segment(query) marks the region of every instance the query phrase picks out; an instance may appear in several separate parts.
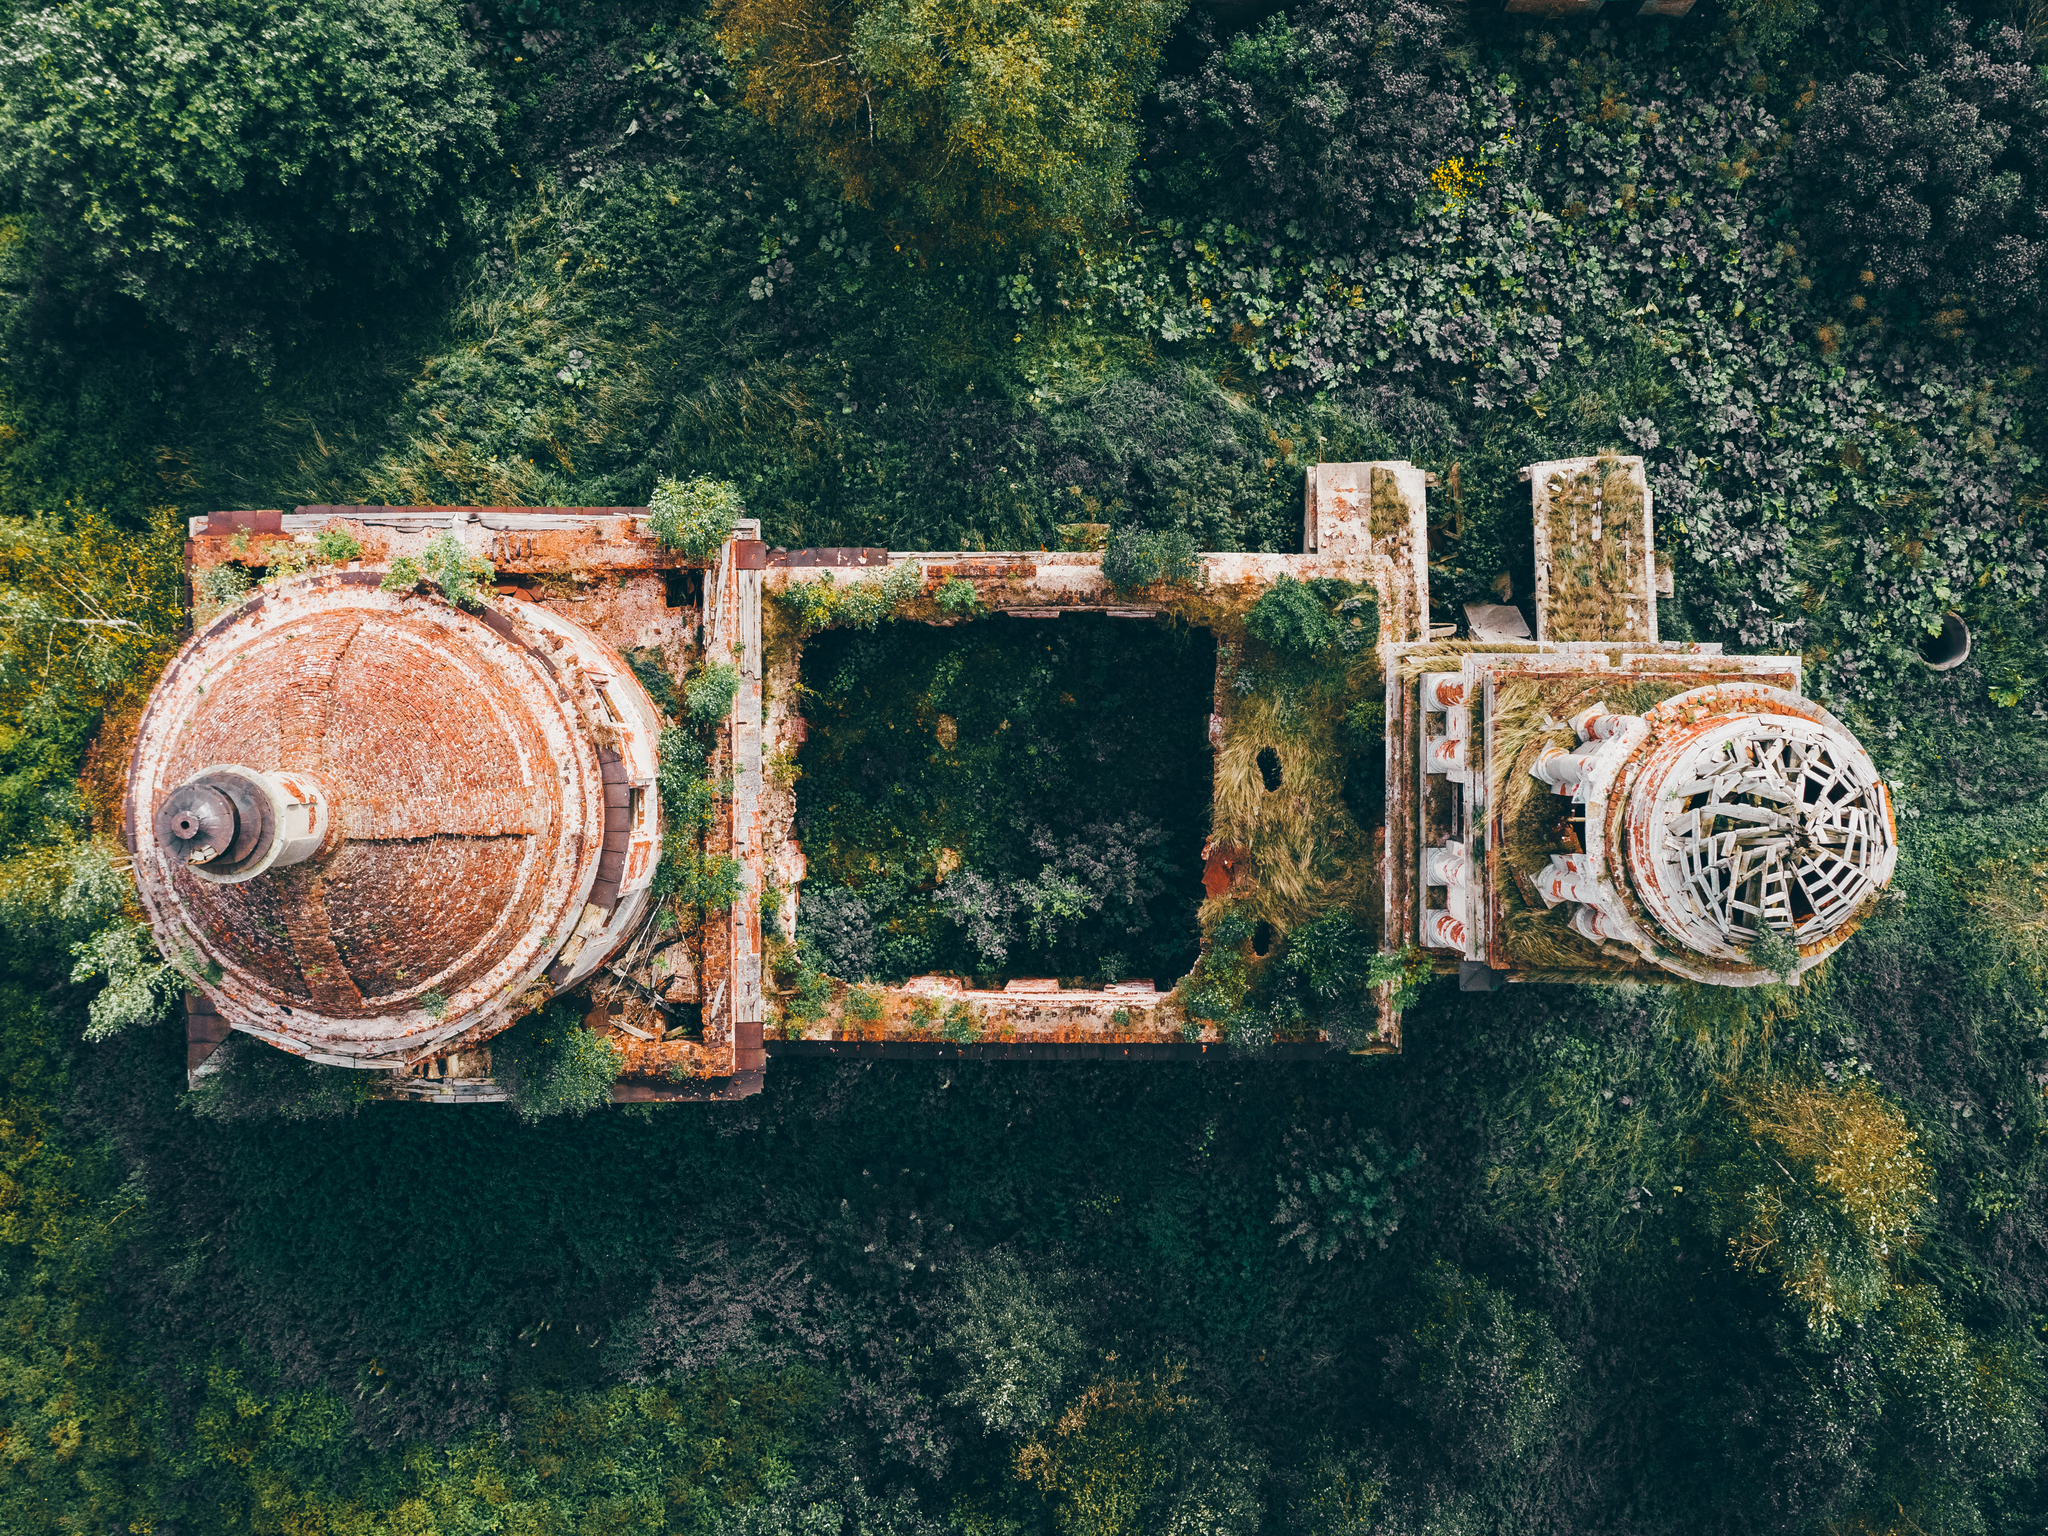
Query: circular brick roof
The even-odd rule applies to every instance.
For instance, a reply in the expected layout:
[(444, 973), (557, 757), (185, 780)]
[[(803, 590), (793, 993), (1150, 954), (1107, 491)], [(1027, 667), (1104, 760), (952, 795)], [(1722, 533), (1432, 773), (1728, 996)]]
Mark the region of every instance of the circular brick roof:
[[(374, 571), (321, 575), (260, 594), (194, 638), (160, 682), (139, 730), (126, 812), (142, 899), (166, 954), (194, 951), (216, 1005), (229, 1022), (316, 1058), (380, 1065), (504, 1022), (575, 929), (595, 882), (605, 832), (601, 708), (560, 638), (510, 612), (466, 613), (433, 596), (379, 591)], [(332, 808), (332, 829), (313, 857), (236, 885), (198, 880), (161, 838), (157, 814), (177, 787), (219, 765), (312, 777)]]

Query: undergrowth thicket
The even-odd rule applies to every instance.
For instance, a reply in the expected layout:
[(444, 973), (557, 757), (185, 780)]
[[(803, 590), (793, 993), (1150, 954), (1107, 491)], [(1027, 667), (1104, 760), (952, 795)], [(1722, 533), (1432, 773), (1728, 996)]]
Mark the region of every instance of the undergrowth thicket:
[(1072, 616), (1048, 623), (997, 618), (954, 628), (891, 623), (869, 633), (836, 629), (806, 640), (801, 666), (808, 737), (798, 756), (797, 829), (807, 860), (797, 933), (836, 977), (893, 981), (934, 970), (986, 977), (1068, 976), (1106, 982), (1150, 975), (1164, 991), (1193, 963), (1210, 768), (1204, 740), (1216, 653), (1207, 633), (1175, 625)]
[[(1040, 99), (923, 55), (899, 86), (922, 122), (892, 173), (970, 143), (920, 206), (823, 103), (798, 130), (752, 116), (708, 12), (609, 0), (259, 8), (67, 3), (7, 13), (0, 172), (0, 1525), (13, 1532), (731, 1531), (2033, 1532), (2043, 1525), (2048, 876), (2042, 577), (2043, 23), (2037, 4), (1739, 0), (1676, 20), (1520, 18), (1404, 0), (1315, 0), (1264, 16), (1024, 2), (1020, 28), (1108, 16), (1123, 43), (1058, 57), (1100, 121), (1071, 188), (1047, 182), (1079, 121), (1038, 124), (1009, 162), (976, 133)], [(113, 850), (125, 736), (178, 632), (180, 518), (213, 507), (352, 502), (643, 504), (661, 482), (732, 484), (773, 543), (973, 549), (1056, 545), (1080, 524), (1161, 572), (1184, 550), (1297, 548), (1305, 465), (1405, 455), (1431, 471), (1433, 617), (1532, 583), (1523, 463), (1603, 449), (1643, 452), (1678, 593), (1659, 608), (1665, 636), (1797, 649), (1895, 784), (1903, 851), (1893, 893), (1837, 957), (1794, 989), (1421, 991), (1397, 1058), (1313, 1066), (779, 1062), (757, 1100), (551, 1118), (374, 1103), (249, 1073), (187, 1098), (179, 1030), (140, 1025), (93, 1045), (73, 947), (134, 921)], [(1081, 689), (977, 625), (861, 627), (868, 610), (819, 613), (805, 682), (881, 729), (814, 735), (804, 767), (860, 792), (809, 800), (807, 937), (851, 979), (946, 963), (1105, 971), (1156, 855), (1133, 971), (1191, 957), (1198, 827), (1125, 830), (1130, 881), (1097, 880), (1068, 846), (1142, 799), (1062, 725), (1014, 754), (1027, 726), (1184, 678), (1194, 789), (1158, 804), (1207, 805), (1208, 643), (1189, 630), (1120, 631)], [(1317, 779), (1361, 830), (1378, 814), (1346, 768), (1378, 731), (1337, 594), (1286, 594), (1232, 663), (1275, 720), (1319, 677)], [(1235, 1008), (1329, 1021), (1366, 952), (1352, 926), (1224, 910), (1244, 931)], [(946, 755), (1024, 814), (941, 840), (865, 823), (900, 782), (921, 827), (953, 814)], [(960, 9), (859, 2), (818, 18), (863, 47), (841, 85)], [(941, 750), (931, 669), (979, 647), (992, 659)], [(1970, 660), (1937, 676), (1912, 659), (1920, 633), (1951, 608), (1972, 626)], [(663, 793), (688, 818), (717, 788), (681, 751)], [(679, 734), (720, 685), (666, 683)]]

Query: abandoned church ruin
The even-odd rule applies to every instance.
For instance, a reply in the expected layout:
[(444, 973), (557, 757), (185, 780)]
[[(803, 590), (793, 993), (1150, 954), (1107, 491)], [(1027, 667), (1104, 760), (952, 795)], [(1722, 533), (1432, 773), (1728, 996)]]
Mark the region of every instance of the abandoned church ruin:
[[(1231, 903), (1281, 935), (1322, 902), (1376, 933), (1376, 946), (1484, 990), (1519, 981), (1764, 983), (1814, 966), (1850, 934), (1890, 878), (1897, 845), (1887, 790), (1851, 732), (1802, 694), (1797, 656), (1727, 656), (1715, 645), (1659, 641), (1650, 495), (1640, 459), (1603, 456), (1530, 466), (1536, 586), (1527, 612), (1504, 603), (1431, 624), (1426, 474), (1410, 463), (1322, 464), (1309, 474), (1301, 554), (1202, 554), (1191, 577), (1113, 589), (1098, 551), (770, 550), (743, 520), (710, 561), (685, 561), (649, 536), (644, 509), (317, 507), (196, 518), (187, 569), (291, 567), (278, 552), (345, 529), (360, 557), (269, 583), (209, 614), (161, 680), (136, 730), (123, 820), (142, 899), (163, 952), (191, 961), (188, 1067), (198, 1074), (231, 1029), (316, 1061), (382, 1072), (387, 1096), (448, 1102), (502, 1098), (489, 1066), (491, 1038), (551, 999), (572, 997), (624, 1056), (617, 1099), (728, 1098), (758, 1091), (772, 1054), (1194, 1058), (1231, 1043), (1180, 978), (911, 976), (848, 1012), (846, 976), (807, 1018), (784, 1002), (776, 970), (801, 917), (807, 869), (791, 772), (807, 736), (799, 674), (807, 630), (787, 617), (799, 587), (895, 581), (897, 623), (1197, 625), (1219, 636), (1212, 712), (1213, 832), (1201, 850), (1204, 930)], [(1364, 623), (1350, 677), (1371, 676), (1370, 745), (1353, 748), (1343, 807), (1233, 681), (1245, 613), (1286, 579), (1362, 595), (1338, 611)], [(685, 915), (656, 896), (665, 838), (658, 751), (668, 714), (641, 680), (654, 663), (669, 676), (728, 663), (739, 685), (706, 750), (716, 801), (694, 855), (732, 861), (740, 893), (727, 909)], [(394, 584), (391, 565), (450, 535), (496, 573), (468, 607), (428, 583)], [(1375, 1022), (1363, 1040), (1298, 1029), (1267, 1048), (1290, 1056), (1400, 1049), (1399, 984), (1386, 980), (1354, 1001)], [(1342, 823), (1342, 868), (1307, 842)], [(970, 617), (933, 601), (940, 588), (974, 593)], [(973, 1027), (938, 1036), (941, 1010)]]

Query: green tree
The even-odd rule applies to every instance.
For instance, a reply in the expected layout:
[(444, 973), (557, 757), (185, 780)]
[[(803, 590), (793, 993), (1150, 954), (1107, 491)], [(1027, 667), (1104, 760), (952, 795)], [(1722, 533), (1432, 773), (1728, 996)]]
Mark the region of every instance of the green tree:
[(508, 1091), (515, 1112), (528, 1124), (557, 1114), (580, 1116), (609, 1101), (611, 1089), (623, 1068), (624, 1056), (611, 1042), (586, 1028), (575, 1005), (556, 1001), (491, 1040), (493, 1075)]
[(1881, 1304), (1892, 1290), (1890, 1262), (1920, 1236), (1931, 1195), (1931, 1172), (1902, 1113), (1866, 1082), (1857, 1079), (1837, 1089), (1815, 1077), (1731, 1081), (1726, 1094), (1741, 1134), (1715, 1177), (1711, 1196), (1714, 1217), (1739, 1268), (1776, 1274), (1785, 1293), (1805, 1309), (1810, 1327), (1825, 1337)]
[(1185, 0), (1039, 0), (999, 6), (990, 0), (719, 0), (719, 39), (738, 66), (748, 107), (787, 130), (850, 201), (921, 223), (960, 243), (1023, 241), (1049, 229), (1076, 233), (1122, 214), (1138, 140), (1137, 106), (1156, 75), (1160, 47)]
[(442, 249), (457, 229), (459, 189), (496, 147), (488, 88), (470, 62), (451, 9), (421, 0), (320, 0), (284, 7), (247, 0), (70, 0), (16, 12), (0, 44), (0, 193), (33, 217), (51, 308), (129, 297), (157, 321), (187, 334), (194, 349), (267, 362), (276, 330), (320, 294), (345, 282), (382, 285), (417, 276), (422, 253)]
[(1445, 1450), (1486, 1468), (1512, 1464), (1532, 1454), (1553, 1430), (1576, 1366), (1543, 1317), (1517, 1307), (1504, 1292), (1441, 1261), (1422, 1278), (1414, 1322), (1407, 1335), (1397, 1341), (1391, 1360), (1398, 1389), (1406, 1404), (1417, 1412)]
[[(1082, 1362), (1085, 1348), (1062, 1295), (1046, 1296), (1031, 1273), (1014, 1254), (999, 1250), (963, 1263), (950, 1321), (940, 1343), (960, 1364), (963, 1380), (947, 1401), (966, 1408), (987, 1433), (1034, 1433), (1051, 1422), (1064, 1386)], [(1056, 1293), (1071, 1290), (1072, 1280), (1057, 1272), (1050, 1277)]]
[(1155, 1531), (1166, 1536), (1248, 1536), (1259, 1528), (1264, 1512), (1258, 1489), (1266, 1468), (1261, 1458), (1237, 1442), (1216, 1408), (1178, 1390), (1185, 1372), (1177, 1366), (1145, 1376), (1102, 1375), (1068, 1403), (1051, 1428), (1024, 1445), (1016, 1461), (1016, 1476), (1047, 1495), (1061, 1536), (1123, 1536)]

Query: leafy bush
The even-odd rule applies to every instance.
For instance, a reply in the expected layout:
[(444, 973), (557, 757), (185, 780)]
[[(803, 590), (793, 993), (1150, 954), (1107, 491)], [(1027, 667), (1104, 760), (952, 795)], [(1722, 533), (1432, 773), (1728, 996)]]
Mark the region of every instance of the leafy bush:
[(952, 243), (1027, 241), (1048, 228), (1076, 233), (1123, 213), (1129, 165), (1137, 150), (1137, 104), (1152, 80), (1160, 47), (1182, 5), (1175, 0), (1036, 0), (1007, 9), (1000, 24), (964, 0), (868, 0), (842, 7), (815, 6), (797, 14), (771, 0), (721, 0), (719, 38), (745, 83), (748, 108), (784, 128), (839, 185), (845, 200), (924, 224)]
[(954, 576), (941, 584), (934, 592), (934, 600), (941, 611), (952, 617), (971, 617), (980, 611), (981, 605), (974, 584)]
[(1119, 594), (1151, 586), (1186, 587), (1197, 584), (1201, 568), (1193, 537), (1181, 531), (1156, 531), (1129, 525), (1114, 530), (1109, 537), (1102, 563), (1103, 575)]
[(956, 872), (934, 894), (934, 904), (963, 929), (984, 966), (1001, 967), (1016, 939), (1016, 900), (1008, 882), (994, 880), (973, 870)]
[(1246, 627), (1252, 634), (1278, 650), (1310, 654), (1328, 649), (1339, 639), (1340, 625), (1338, 619), (1309, 585), (1283, 573), (1264, 592), (1246, 616)]
[(659, 482), (649, 502), (648, 527), (662, 547), (699, 562), (709, 562), (732, 534), (734, 523), (745, 516), (745, 507), (737, 489), (728, 483), (699, 475), (685, 482), (666, 477)]
[(881, 1023), (884, 1017), (884, 1003), (882, 994), (875, 989), (864, 986), (853, 986), (848, 989), (844, 1001), (844, 1013), (849, 1022), (865, 1027)]
[(729, 662), (703, 665), (686, 681), (682, 696), (683, 712), (693, 724), (702, 727), (715, 726), (729, 716), (740, 685), (738, 669)]
[(967, 1408), (985, 1434), (1032, 1435), (1050, 1424), (1064, 1397), (1066, 1388), (1086, 1359), (1085, 1345), (1071, 1317), (1071, 1278), (1054, 1269), (1045, 1288), (1013, 1252), (997, 1249), (971, 1258), (956, 1271), (946, 1326), (937, 1344), (958, 1363), (962, 1383), (948, 1396), (948, 1403)]
[(694, 854), (676, 873), (674, 881), (668, 891), (685, 905), (698, 908), (706, 915), (727, 911), (733, 907), (745, 891), (746, 866), (741, 860), (725, 855), (706, 855)]
[[(707, 750), (696, 729), (682, 726), (664, 728), (657, 747), (656, 785), (663, 812), (663, 846), (652, 889), (652, 901), (658, 905), (673, 899), (704, 914), (730, 909), (744, 889), (745, 866), (736, 858), (704, 852), (704, 838), (720, 800), (731, 793), (731, 784), (713, 781), (708, 773)], [(728, 681), (736, 687), (737, 676), (728, 669), (711, 668), (691, 681), (697, 704), (714, 708)]]
[(491, 582), (496, 573), (490, 562), (472, 554), (451, 532), (444, 530), (428, 543), (419, 556), (419, 567), (423, 579), (437, 584), (450, 603), (458, 607), (475, 609), (482, 605), (478, 584)]
[(1453, 29), (1448, 10), (1410, 0), (1311, 0), (1264, 19), (1255, 30), (1231, 32), (1214, 18), (1197, 21), (1192, 42), (1201, 62), (1189, 73), (1162, 80), (1159, 93), (1168, 131), (1158, 161), (1180, 161), (1157, 173), (1170, 195), (1199, 200), (1265, 236), (1295, 242), (1311, 236), (1321, 248), (1371, 248), (1405, 221), (1437, 165), (1464, 144), (1465, 125), (1443, 52)]
[(682, 713), (683, 703), (676, 686), (676, 679), (657, 649), (641, 648), (627, 651), (626, 658), (635, 676), (665, 719)]
[(363, 545), (347, 528), (329, 528), (319, 533), (314, 540), (314, 549), (319, 559), (325, 562), (339, 564), (358, 559), (363, 555)]
[(819, 967), (817, 951), (800, 942), (794, 951), (797, 963), (792, 994), (785, 1006), (785, 1017), (790, 1025), (799, 1027), (824, 1017), (829, 1010), (832, 999), (830, 981)]
[(1326, 1121), (1318, 1134), (1295, 1127), (1283, 1139), (1289, 1170), (1275, 1178), (1282, 1199), (1271, 1221), (1286, 1228), (1279, 1245), (1297, 1244), (1311, 1261), (1332, 1259), (1345, 1250), (1362, 1258), (1370, 1246), (1384, 1251), (1405, 1214), (1405, 1206), (1393, 1187), (1393, 1180), (1413, 1169), (1420, 1159), (1419, 1147), (1396, 1159), (1375, 1129), (1367, 1131), (1362, 1140), (1354, 1139), (1348, 1118), (1340, 1125)]
[(2036, 1350), (2014, 1339), (1982, 1339), (1951, 1317), (1933, 1286), (1895, 1286), (1863, 1336), (1883, 1366), (1882, 1387), (1888, 1412), (1906, 1422), (1914, 1456), (1930, 1473), (1963, 1479), (2009, 1476), (2033, 1464), (2044, 1446), (2038, 1405), (2047, 1383)]
[(198, 573), (197, 581), (200, 591), (213, 602), (224, 605), (232, 605), (248, 594), (254, 585), (252, 577), (246, 568), (238, 564), (224, 563), (208, 567)]
[(980, 1038), (982, 1031), (982, 1018), (978, 1010), (964, 1001), (956, 1001), (947, 1008), (938, 1030), (941, 1039), (951, 1043), (962, 1044), (972, 1043)]
[(421, 254), (445, 247), (459, 224), (458, 198), (495, 151), (492, 105), (449, 11), (413, 0), (325, 0), (283, 11), (247, 0), (147, 0), (121, 5), (71, 1), (13, 12), (0, 54), (0, 181), (10, 202), (34, 213), (38, 240), (61, 263), (50, 275), (58, 291), (102, 306), (116, 295), (137, 301), (152, 321), (187, 335), (193, 348), (268, 363), (277, 327), (291, 325), (324, 290), (416, 281)]
[(1164, 838), (1160, 829), (1142, 814), (1133, 813), (1115, 822), (1090, 825), (1078, 836), (1057, 839), (1043, 829), (1032, 834), (1032, 847), (1045, 859), (1035, 877), (989, 877), (968, 869), (952, 874), (933, 895), (933, 904), (960, 925), (986, 966), (999, 969), (1019, 942), (1044, 952), (1072, 945), (1083, 920), (1104, 913), (1126, 932), (1137, 932), (1149, 923), (1149, 905), (1165, 892), (1149, 853)]
[(1819, 259), (1837, 270), (1853, 292), (1859, 268), (1872, 293), (1910, 299), (1925, 316), (1956, 310), (1951, 328), (1972, 313), (2039, 318), (2048, 294), (2048, 79), (2032, 66), (2033, 49), (2012, 25), (1985, 28), (1982, 47), (1971, 45), (1971, 22), (1951, 9), (1933, 24), (1926, 55), (1915, 52), (1884, 73), (1857, 72), (1821, 86), (1798, 128), (1791, 159), (1803, 180), (1804, 232)]
[(611, 1088), (623, 1068), (624, 1055), (608, 1040), (587, 1028), (575, 1004), (554, 1002), (491, 1039), (493, 1078), (507, 1091), (516, 1114), (527, 1124), (562, 1114), (579, 1117), (609, 1101)]
[(1172, 1367), (1143, 1376), (1101, 1375), (1067, 1404), (1052, 1427), (1029, 1441), (1016, 1458), (1017, 1475), (1043, 1489), (1052, 1504), (1056, 1527), (1066, 1536), (1094, 1536), (1133, 1531), (1207, 1532), (1214, 1536), (1250, 1536), (1260, 1528), (1264, 1511), (1258, 1488), (1265, 1471), (1263, 1459), (1237, 1441), (1214, 1407), (1179, 1389), (1184, 1370)]
[(799, 940), (815, 947), (828, 973), (841, 978), (859, 980), (875, 974), (874, 940), (869, 909), (857, 892), (813, 881), (805, 882), (799, 900)]
[(1548, 1439), (1564, 1405), (1566, 1388), (1576, 1367), (1545, 1318), (1517, 1306), (1495, 1286), (1440, 1261), (1423, 1276), (1411, 1328), (1393, 1342), (1388, 1362), (1403, 1403), (1417, 1412), (1445, 1448), (1483, 1468), (1513, 1465), (1530, 1457)]
[(1892, 1288), (1889, 1262), (1917, 1239), (1931, 1194), (1931, 1173), (1903, 1116), (1860, 1078), (1835, 1089), (1823, 1081), (1786, 1077), (1766, 1081), (1742, 1080), (1729, 1084), (1730, 1107), (1749, 1133), (1716, 1175), (1718, 1216), (1737, 1266), (1776, 1274), (1785, 1293), (1804, 1309), (1809, 1326), (1824, 1337), (1879, 1305)]
[(77, 958), (70, 977), (75, 984), (105, 973), (108, 982), (89, 1005), (85, 1039), (95, 1042), (105, 1040), (132, 1026), (154, 1023), (183, 992), (186, 978), (175, 964), (158, 958), (153, 935), (147, 925), (125, 918), (99, 930), (71, 950)]
[(829, 571), (816, 580), (789, 583), (773, 595), (805, 635), (837, 626), (872, 630), (919, 594), (923, 585), (920, 567), (915, 561), (892, 565), (879, 580), (860, 580), (841, 587)]

